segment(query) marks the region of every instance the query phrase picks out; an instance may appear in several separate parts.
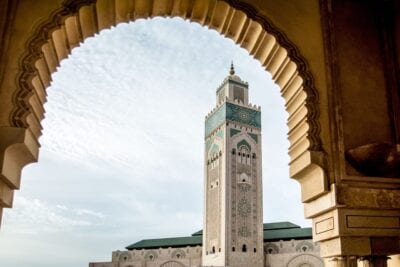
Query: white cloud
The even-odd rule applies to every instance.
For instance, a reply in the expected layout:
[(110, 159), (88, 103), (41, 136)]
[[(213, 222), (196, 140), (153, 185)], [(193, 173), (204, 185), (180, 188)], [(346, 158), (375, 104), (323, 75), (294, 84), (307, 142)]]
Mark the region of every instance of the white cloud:
[(90, 226), (94, 225), (96, 223), (83, 216), (88, 214), (100, 218), (105, 218), (102, 214), (94, 211), (86, 210), (81, 210), (79, 209), (72, 213), (71, 213), (69, 208), (64, 205), (54, 205), (38, 199), (31, 199), (20, 196), (18, 196), (14, 204), (14, 209), (10, 210), (6, 210), (6, 214), (4, 230), (12, 233), (21, 234), (41, 234), (45, 232), (59, 232), (70, 231), (75, 228)]
[(87, 215), (98, 218), (102, 219), (105, 218), (105, 215), (100, 212), (96, 212), (91, 210), (83, 209), (77, 209), (76, 208), (75, 213), (80, 216), (83, 215)]

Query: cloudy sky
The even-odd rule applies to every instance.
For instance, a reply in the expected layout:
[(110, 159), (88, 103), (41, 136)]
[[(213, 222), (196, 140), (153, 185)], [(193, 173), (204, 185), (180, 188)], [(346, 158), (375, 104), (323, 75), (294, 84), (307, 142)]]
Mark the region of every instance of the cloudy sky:
[(265, 70), (247, 52), (216, 32), (181, 19), (167, 19), (155, 18), (118, 26), (86, 40), (68, 59), (61, 62), (61, 66), (53, 76), (52, 86), (48, 90), (48, 98), (39, 162), (26, 167), (23, 172), (21, 190), (16, 192), (13, 209), (4, 210), (0, 234), (0, 265), (10, 267), (55, 267), (87, 266), (89, 261), (109, 261), (113, 250), (121, 250), (126, 246), (141, 239), (189, 235), (202, 227), (204, 116), (215, 106), (215, 89), (228, 74), (230, 62), (234, 61), (237, 74), (250, 85), (250, 102), (262, 106), (264, 222), (289, 221), (305, 226), (311, 225), (303, 216), (299, 185), (288, 177), (288, 149), (286, 121), (287, 117), (279, 90)]

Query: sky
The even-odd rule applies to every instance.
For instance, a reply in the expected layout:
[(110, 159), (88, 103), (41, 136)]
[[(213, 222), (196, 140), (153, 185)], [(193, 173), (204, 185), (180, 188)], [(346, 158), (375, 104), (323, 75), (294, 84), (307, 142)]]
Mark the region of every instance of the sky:
[(45, 105), (46, 115), (43, 124), (39, 162), (23, 168), (21, 190), (15, 192), (13, 208), (4, 210), (0, 234), (0, 265), (10, 267), (80, 267), (94, 261), (111, 261), (111, 252), (146, 238), (186, 236), (202, 228), (204, 123), (205, 116), (215, 105), (215, 90), (228, 74), (231, 61), (235, 64), (236, 74), (249, 83), (249, 102), (262, 106), (263, 188), (264, 222), (290, 221), (303, 226), (310, 226), (310, 222), (303, 217), (303, 209), (300, 199), (300, 185), (289, 177), (287, 129), (284, 102), (270, 75), (243, 49), (217, 32), (179, 18), (169, 19), (156, 18), (121, 24), (85, 40), (81, 46), (74, 49), (68, 59), (62, 61), (48, 90), (48, 101)]

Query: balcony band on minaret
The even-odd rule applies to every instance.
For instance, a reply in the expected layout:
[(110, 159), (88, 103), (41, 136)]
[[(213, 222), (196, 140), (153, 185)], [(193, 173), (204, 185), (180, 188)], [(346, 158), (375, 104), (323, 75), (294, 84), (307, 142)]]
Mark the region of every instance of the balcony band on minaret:
[(219, 266), (242, 267), (252, 266), (259, 267), (263, 266), (262, 185), (261, 142), (261, 109), (248, 103), (248, 84), (235, 74), (233, 62), (228, 75), (216, 91), (216, 107), (206, 116), (205, 127), (205, 170), (204, 189), (205, 193), (204, 208), (203, 255), (202, 262), (203, 266)]

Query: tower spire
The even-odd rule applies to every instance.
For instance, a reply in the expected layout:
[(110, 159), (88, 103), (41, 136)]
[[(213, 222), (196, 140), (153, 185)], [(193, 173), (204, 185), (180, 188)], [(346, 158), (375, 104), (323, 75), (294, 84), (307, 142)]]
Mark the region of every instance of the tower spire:
[(231, 61), (231, 65), (229, 74), (232, 75), (236, 74), (235, 73), (233, 62), (234, 61)]

